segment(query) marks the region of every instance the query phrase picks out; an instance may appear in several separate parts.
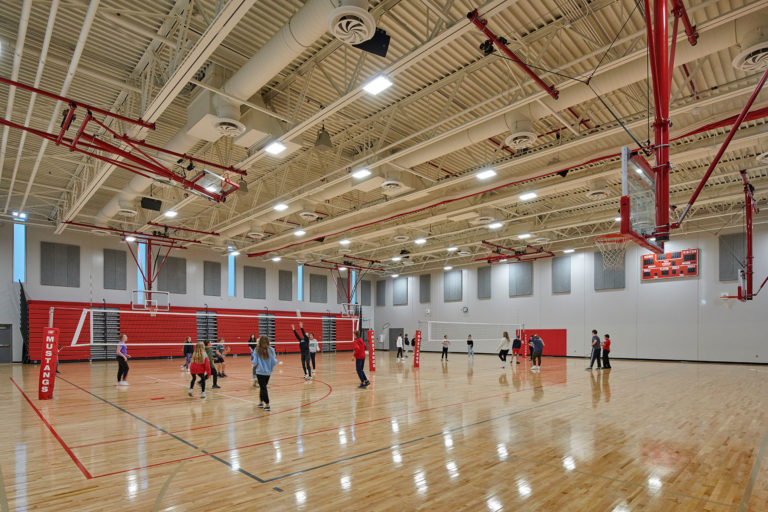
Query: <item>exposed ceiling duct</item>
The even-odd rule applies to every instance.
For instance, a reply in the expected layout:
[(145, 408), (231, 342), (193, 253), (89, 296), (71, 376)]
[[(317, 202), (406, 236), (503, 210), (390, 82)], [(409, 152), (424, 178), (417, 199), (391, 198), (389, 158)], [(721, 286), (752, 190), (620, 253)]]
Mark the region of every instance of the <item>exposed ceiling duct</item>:
[(597, 179), (592, 181), (589, 185), (589, 189), (586, 193), (586, 197), (591, 200), (594, 201), (605, 199), (608, 195), (606, 184), (605, 180), (601, 179)]
[(741, 50), (732, 61), (733, 68), (749, 73), (753, 73), (765, 70), (768, 66), (768, 17), (758, 15), (744, 18), (737, 23), (737, 36), (739, 39), (739, 46)]
[(252, 222), (248, 227), (246, 237), (256, 240), (260, 240), (266, 237), (267, 235), (263, 225), (258, 222)]
[(482, 208), (478, 213), (478, 215), (471, 219), (470, 224), (477, 225), (482, 225), (491, 223), (497, 220), (497, 211), (493, 208)]
[(333, 10), (328, 17), (328, 31), (341, 42), (352, 45), (359, 44), (369, 40), (375, 33), (376, 25), (374, 17), (368, 12), (367, 5), (367, 0), (341, 0), (339, 7)]
[(508, 124), (512, 125), (510, 128), (511, 133), (505, 139), (505, 145), (516, 150), (524, 149), (532, 146), (537, 139), (537, 134), (533, 130), (533, 126), (531, 120), (524, 117), (518, 113), (514, 113), (517, 115), (509, 117), (517, 117), (513, 120), (508, 118)]

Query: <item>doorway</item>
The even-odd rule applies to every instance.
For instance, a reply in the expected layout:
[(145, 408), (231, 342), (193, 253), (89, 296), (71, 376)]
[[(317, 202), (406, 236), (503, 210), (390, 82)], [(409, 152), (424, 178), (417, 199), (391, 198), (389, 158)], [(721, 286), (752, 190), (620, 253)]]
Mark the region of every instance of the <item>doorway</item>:
[(389, 327), (389, 343), (388, 350), (396, 351), (396, 342), (398, 336), (402, 336), (404, 332), (404, 328), (397, 328)]
[(0, 324), (0, 363), (12, 363), (12, 330), (10, 324)]

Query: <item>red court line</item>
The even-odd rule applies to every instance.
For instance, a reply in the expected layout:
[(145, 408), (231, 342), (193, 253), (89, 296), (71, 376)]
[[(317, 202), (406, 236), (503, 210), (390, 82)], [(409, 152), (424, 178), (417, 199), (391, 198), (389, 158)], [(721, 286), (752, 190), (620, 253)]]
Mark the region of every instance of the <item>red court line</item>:
[[(300, 438), (327, 432), (338, 430), (342, 428), (353, 427), (392, 419), (449, 407), (500, 397), (514, 393), (518, 393), (543, 387), (545, 386), (541, 385), (530, 388), (522, 389), (474, 399), (409, 412), (342, 425), (318, 430), (311, 432), (293, 435), (241, 446), (233, 448), (229, 448), (216, 451), (208, 451), (205, 453), (133, 468), (103, 474), (94, 476), (94, 478), (98, 478), (165, 465), (208, 456), (235, 451), (277, 442)], [(566, 383), (568, 378), (560, 382), (548, 383), (548, 385), (556, 385)]]
[(147, 438), (155, 438), (177, 433), (193, 431), (254, 420), (281, 414), (305, 407), (318, 402), (328, 397), (333, 392), (333, 387), (329, 384), (325, 382), (316, 380), (329, 388), (327, 393), (318, 399), (287, 409), (271, 413), (263, 414), (259, 416), (255, 416), (232, 421), (183, 429), (176, 430), (163, 433), (139, 436), (114, 440), (103, 441), (75, 446), (71, 447), (74, 449), (115, 443)]
[(69, 447), (58, 434), (48, 421), (44, 417), (28, 396), (14, 380), (11, 376), (9, 378), (38, 416), (51, 433), (61, 445), (65, 451), (88, 480), (94, 478), (90, 473), (75, 455)]

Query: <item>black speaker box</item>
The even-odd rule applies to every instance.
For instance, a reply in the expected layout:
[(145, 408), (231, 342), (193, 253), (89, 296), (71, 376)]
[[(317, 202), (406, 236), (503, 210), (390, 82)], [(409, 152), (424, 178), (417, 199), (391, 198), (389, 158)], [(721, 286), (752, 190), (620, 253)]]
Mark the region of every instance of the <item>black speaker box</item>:
[(163, 201), (148, 197), (142, 197), (141, 202), (141, 207), (148, 210), (160, 211), (162, 207), (162, 202)]
[(359, 44), (352, 45), (354, 47), (381, 57), (386, 57), (390, 41), (390, 37), (383, 29), (377, 28), (373, 37), (367, 41)]

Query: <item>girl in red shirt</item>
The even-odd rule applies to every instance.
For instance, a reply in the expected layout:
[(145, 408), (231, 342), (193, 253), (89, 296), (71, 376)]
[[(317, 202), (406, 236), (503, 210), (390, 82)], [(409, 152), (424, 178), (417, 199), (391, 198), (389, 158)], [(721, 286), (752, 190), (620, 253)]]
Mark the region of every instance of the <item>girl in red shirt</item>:
[(201, 398), (206, 398), (205, 387), (207, 377), (211, 375), (211, 365), (203, 343), (199, 342), (195, 345), (195, 350), (192, 356), (190, 367), (190, 373), (192, 376), (188, 393), (189, 397), (193, 395), (194, 386), (197, 376), (200, 376), (200, 383), (202, 391)]
[(359, 388), (366, 388), (370, 383), (364, 372), (364, 366), (366, 354), (365, 353), (366, 347), (361, 337), (359, 331), (354, 331), (355, 338), (353, 341), (353, 352), (356, 365), (356, 371), (361, 383)]
[(609, 359), (610, 348), (611, 342), (609, 334), (605, 334), (604, 337), (605, 338), (602, 344), (602, 349), (603, 369), (610, 369), (611, 367)]

